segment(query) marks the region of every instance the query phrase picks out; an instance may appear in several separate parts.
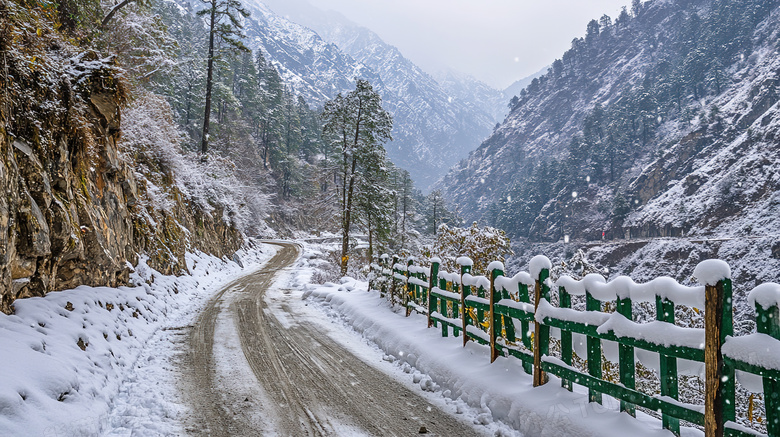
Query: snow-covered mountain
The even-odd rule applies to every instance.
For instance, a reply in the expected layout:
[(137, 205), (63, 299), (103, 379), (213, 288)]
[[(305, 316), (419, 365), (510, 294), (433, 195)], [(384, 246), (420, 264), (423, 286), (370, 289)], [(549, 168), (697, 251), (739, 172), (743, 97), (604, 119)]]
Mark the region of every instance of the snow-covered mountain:
[(386, 95), (387, 90), (378, 74), (370, 68), (354, 59), (334, 44), (326, 42), (317, 33), (310, 29), (292, 22), (276, 14), (264, 4), (258, 1), (246, 1), (245, 5), (252, 15), (244, 21), (244, 29), (247, 39), (247, 45), (254, 51), (260, 49), (266, 58), (274, 64), (288, 86), (292, 87), (295, 92), (304, 96), (310, 105), (319, 106), (340, 92), (354, 88), (354, 77), (364, 78), (370, 81), (376, 89)]
[[(481, 219), (505, 228), (511, 235), (535, 241), (559, 241), (565, 234), (578, 241), (667, 237), (676, 241), (643, 253), (644, 242), (601, 249), (598, 256), (608, 267), (624, 264), (623, 274), (666, 265), (684, 275), (703, 257), (718, 257), (735, 263), (735, 276), (760, 280), (778, 280), (769, 267), (780, 257), (780, 226), (775, 218), (780, 214), (780, 87), (780, 2), (773, 0), (750, 0), (738, 3), (715, 0), (651, 0), (614, 20), (591, 21), (586, 37), (574, 40), (572, 48), (543, 76), (533, 81), (519, 96), (505, 122), (483, 144), (444, 178), (442, 186), (468, 220)], [(717, 236), (719, 243), (700, 243)], [(657, 260), (647, 267), (647, 259)]]
[(526, 77), (520, 79), (516, 81), (503, 90), (503, 95), (508, 102), (512, 97), (519, 95), (521, 91), (530, 85), (534, 78), (538, 78), (544, 75), (548, 70), (551, 66), (547, 65), (538, 71)]
[(312, 104), (319, 105), (336, 94), (354, 88), (353, 77), (367, 78), (381, 94), (385, 107), (394, 117), (393, 141), (386, 146), (390, 158), (397, 165), (410, 171), (418, 187), (425, 190), (485, 138), (502, 115), (505, 104), (500, 92), (472, 79), (449, 80), (442, 85), (409, 60), (395, 47), (386, 43), (368, 29), (358, 26), (336, 13), (318, 11), (304, 2), (292, 2), (299, 7), (285, 9), (286, 19), (260, 1), (247, 1), (252, 14), (244, 26), (252, 49), (260, 48), (277, 67), (285, 81)]

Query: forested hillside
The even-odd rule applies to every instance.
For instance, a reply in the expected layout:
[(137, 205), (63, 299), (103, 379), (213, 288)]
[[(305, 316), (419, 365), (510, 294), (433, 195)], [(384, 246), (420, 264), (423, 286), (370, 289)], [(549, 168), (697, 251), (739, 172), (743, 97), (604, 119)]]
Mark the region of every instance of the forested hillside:
[(780, 211), (780, 164), (778, 150), (780, 57), (778, 53), (780, 14), (777, 0), (735, 2), (716, 0), (682, 1), (656, 0), (643, 3), (638, 1), (614, 19), (606, 15), (589, 23), (584, 37), (573, 40), (571, 49), (512, 100), (513, 109), (505, 122), (480, 147), (448, 174), (443, 183), (447, 197), (458, 205), (467, 219), (480, 219), (504, 229), (517, 241), (518, 262), (541, 250), (553, 251), (568, 259), (575, 247), (585, 248), (589, 258), (610, 269), (611, 274), (629, 274), (639, 279), (662, 273), (687, 278), (698, 261), (714, 256), (730, 262), (745, 294), (752, 284), (773, 279), (779, 255), (777, 215)]
[[(341, 232), (344, 212), (344, 164), (352, 155), (344, 154), (343, 144), (324, 135), (323, 107), (351, 91), (364, 79), (381, 95), (386, 93), (382, 80), (368, 68), (356, 63), (332, 44), (327, 44), (311, 31), (274, 15), (261, 4), (249, 4), (242, 28), (237, 30), (236, 45), (221, 44), (218, 48), (213, 76), (213, 98), (209, 146), (211, 152), (235, 165), (235, 176), (249, 187), (247, 201), (242, 206), (280, 235), (302, 233)], [(170, 102), (176, 122), (185, 133), (183, 147), (196, 149), (203, 139), (204, 86), (207, 79), (206, 44), (209, 29), (203, 23), (209, 9), (190, 9), (187, 2), (155, 2), (150, 12), (158, 15), (177, 44), (172, 55), (175, 67), (154, 86), (154, 91)], [(427, 222), (434, 220), (408, 172), (399, 168), (388, 158), (393, 153), (383, 149), (376, 163), (357, 161), (356, 204), (352, 214), (355, 229), (377, 239), (373, 242), (385, 247), (406, 238), (407, 231), (434, 232)], [(404, 128), (394, 105), (383, 98), (381, 104), (393, 117), (392, 142), (399, 124)], [(248, 231), (269, 234), (267, 229), (248, 224)], [(399, 143), (386, 143), (392, 149), (397, 149)]]
[(512, 100), (513, 110), (503, 125), (468, 158), (448, 175), (444, 184), (469, 218), (481, 218), (510, 230), (513, 235), (545, 240), (560, 238), (564, 225), (559, 218), (571, 208), (577, 209), (567, 232), (576, 237), (600, 238), (602, 230), (621, 236), (624, 222), (638, 234), (663, 234), (713, 231), (713, 225), (702, 225), (694, 216), (649, 224), (657, 215), (656, 200), (670, 182), (687, 180), (684, 197), (693, 195), (703, 181), (693, 173), (697, 158), (709, 161), (726, 146), (739, 139), (742, 149), (759, 139), (766, 143), (759, 153), (769, 157), (774, 154), (774, 107), (776, 100), (777, 1), (752, 1), (746, 4), (722, 1), (655, 1), (635, 4), (632, 12), (625, 10), (613, 20), (608, 15), (589, 23), (585, 37), (575, 39), (570, 50), (554, 62), (547, 74), (534, 81)]
[[(388, 156), (396, 165), (409, 171), (416, 185), (425, 191), (453, 165), (468, 154), (481, 141), (487, 137), (496, 123), (506, 113), (506, 103), (501, 93), (474, 79), (452, 76), (444, 81), (437, 81), (408, 59), (395, 47), (385, 42), (370, 30), (356, 25), (333, 11), (322, 11), (304, 1), (268, 2), (271, 8), (261, 1), (248, 1), (245, 6), (252, 13), (245, 23), (247, 45), (256, 51), (262, 51), (295, 93), (304, 96), (313, 107), (319, 107), (328, 99), (352, 87), (352, 78), (357, 77), (369, 80), (381, 95), (385, 106), (394, 116), (393, 139), (387, 145)], [(190, 2), (196, 8), (201, 2)]]
[[(350, 151), (332, 135), (324, 135), (323, 103), (342, 94), (321, 95), (315, 108), (284, 77), (246, 30), (254, 22), (254, 39), (262, 37), (251, 13), (238, 2), (219, 1), (192, 9), (185, 3), (158, 1), (103, 3), (96, 0), (70, 0), (59, 4), (6, 0), (0, 3), (0, 86), (0, 150), (3, 154), (0, 182), (9, 195), (1, 200), (0, 236), (4, 246), (0, 268), (2, 311), (10, 311), (12, 300), (79, 285), (123, 285), (139, 256), (150, 258), (147, 263), (165, 273), (183, 273), (185, 251), (201, 250), (229, 257), (249, 235), (270, 237), (327, 232), (366, 233), (373, 248), (408, 240), (408, 232), (433, 232), (433, 224), (444, 219), (440, 196), (430, 218), (408, 172), (398, 169), (388, 159), (380, 141), (376, 153), (366, 154), (362, 140)], [(356, 70), (342, 77), (345, 93), (363, 81), (368, 91), (378, 76)], [(345, 248), (351, 253), (357, 243), (352, 237)], [(327, 45), (334, 55), (340, 53), (334, 45)], [(352, 217), (344, 231), (344, 216)], [(352, 205), (342, 195), (348, 191)]]

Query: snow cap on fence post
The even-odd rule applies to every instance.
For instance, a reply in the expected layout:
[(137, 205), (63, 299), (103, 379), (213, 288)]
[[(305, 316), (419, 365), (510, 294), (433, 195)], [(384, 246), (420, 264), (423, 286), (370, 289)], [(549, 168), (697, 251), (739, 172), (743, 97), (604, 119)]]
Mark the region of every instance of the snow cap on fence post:
[(723, 279), (731, 279), (731, 273), (729, 265), (724, 261), (716, 259), (709, 259), (699, 263), (694, 270), (693, 275), (699, 282), (705, 285), (715, 286), (717, 282)]
[(502, 262), (498, 261), (494, 261), (489, 264), (487, 268), (488, 272), (492, 272), (494, 270), (500, 270), (503, 275), (504, 269), (504, 265)]
[(462, 267), (466, 266), (469, 267), (473, 266), (474, 263), (472, 259), (466, 256), (461, 256), (456, 259), (456, 264), (457, 264)]
[(764, 309), (768, 309), (774, 306), (780, 306), (780, 284), (770, 282), (768, 283), (764, 283), (757, 286), (749, 293), (748, 298), (749, 303), (754, 310), (757, 309), (756, 303)]
[(548, 269), (549, 271), (552, 267), (552, 263), (546, 256), (542, 255), (537, 255), (530, 260), (529, 265), (529, 271), (533, 279), (538, 279), (540, 274), (543, 269)]

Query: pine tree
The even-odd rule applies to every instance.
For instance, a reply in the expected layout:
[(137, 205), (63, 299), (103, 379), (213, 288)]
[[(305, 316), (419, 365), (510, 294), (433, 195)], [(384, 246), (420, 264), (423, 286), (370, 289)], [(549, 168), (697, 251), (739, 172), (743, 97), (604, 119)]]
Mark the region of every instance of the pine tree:
[(257, 138), (264, 169), (268, 169), (271, 159), (271, 153), (274, 148), (279, 146), (282, 135), (284, 92), (284, 88), (281, 77), (275, 67), (271, 64), (267, 62), (259, 51), (257, 57), (258, 70), (263, 98), (263, 105), (265, 112), (259, 121)]
[(239, 17), (247, 18), (251, 14), (244, 8), (239, 0), (204, 0), (209, 6), (197, 13), (198, 17), (208, 15), (209, 35), (209, 41), (207, 63), (206, 92), (201, 147), (201, 154), (207, 154), (209, 145), (209, 135), (214, 73), (215, 47), (221, 42), (234, 49), (248, 51), (244, 44), (240, 41), (242, 25)]
[(357, 193), (356, 200), (358, 211), (357, 220), (365, 226), (368, 237), (368, 260), (373, 259), (375, 248), (386, 243), (391, 235), (393, 214), (392, 215), (393, 199), (393, 193), (389, 186), (391, 164), (387, 159), (384, 148), (376, 148), (365, 156), (361, 163), (361, 169), (358, 174), (359, 179), (358, 183), (361, 188)]
[[(353, 209), (359, 165), (371, 156), (387, 141), (391, 140), (392, 117), (381, 107), (381, 98), (368, 81), (358, 78), (355, 90), (345, 95), (339, 94), (325, 104), (322, 114), (323, 128), (323, 137), (339, 152), (340, 182), (340, 195), (342, 242), (341, 273), (346, 274), (349, 255), (349, 238), (353, 214)], [(363, 187), (358, 186), (356, 190), (360, 191)]]
[(299, 175), (298, 166), (299, 154), (301, 139), (300, 120), (295, 100), (288, 89), (283, 95), (283, 105), (281, 109), (281, 140), (278, 148), (273, 151), (272, 156), (272, 165), (277, 173), (277, 177), (281, 186), (281, 194), (284, 199), (289, 199), (291, 196)]

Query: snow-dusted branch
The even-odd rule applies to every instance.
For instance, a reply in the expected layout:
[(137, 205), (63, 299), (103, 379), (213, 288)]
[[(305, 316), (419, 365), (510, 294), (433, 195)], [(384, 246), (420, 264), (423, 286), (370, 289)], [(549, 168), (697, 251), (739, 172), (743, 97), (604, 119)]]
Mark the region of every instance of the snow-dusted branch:
[(105, 27), (115, 14), (121, 9), (131, 3), (138, 0), (123, 0), (122, 2), (114, 6), (103, 19), (100, 25), (101, 28)]

